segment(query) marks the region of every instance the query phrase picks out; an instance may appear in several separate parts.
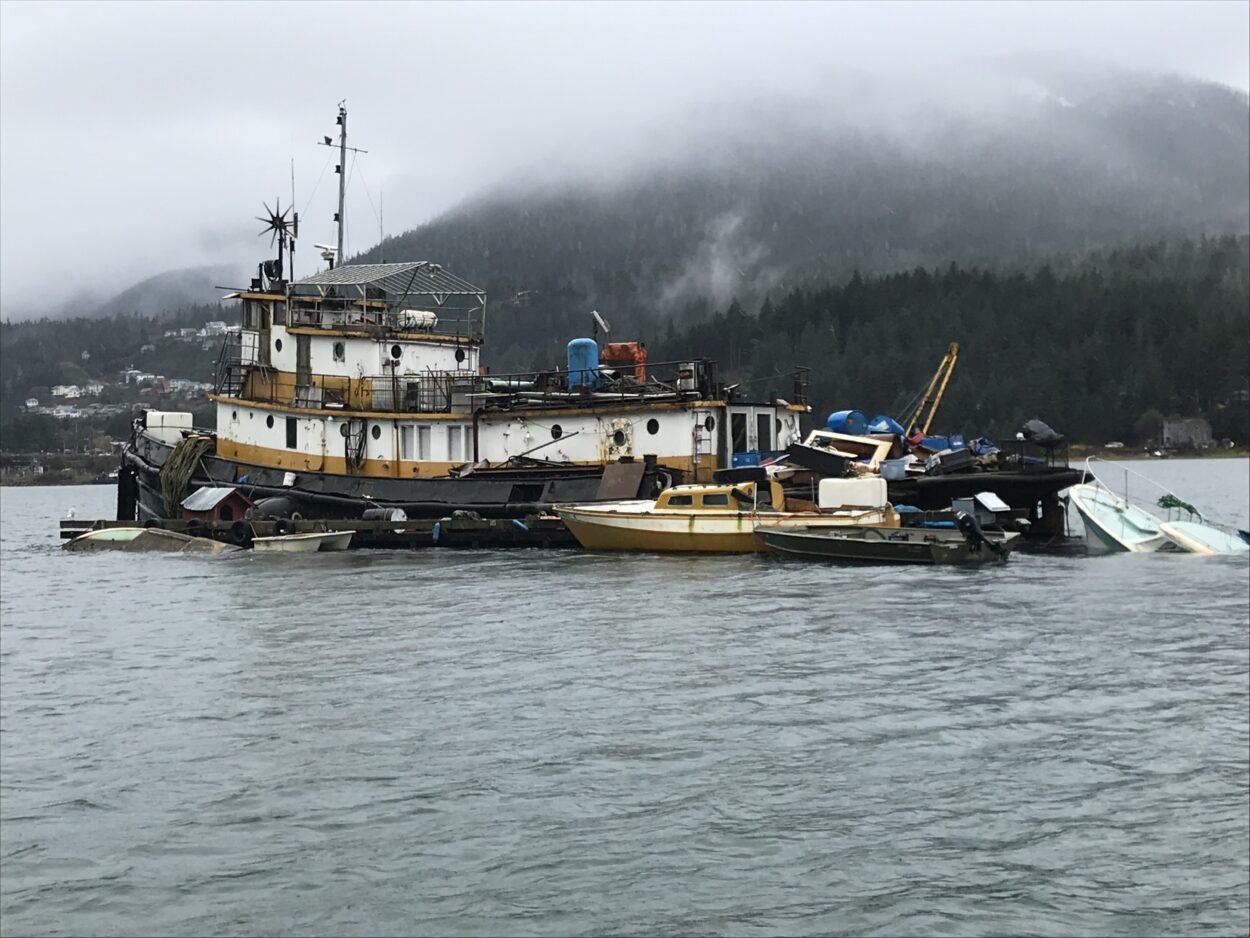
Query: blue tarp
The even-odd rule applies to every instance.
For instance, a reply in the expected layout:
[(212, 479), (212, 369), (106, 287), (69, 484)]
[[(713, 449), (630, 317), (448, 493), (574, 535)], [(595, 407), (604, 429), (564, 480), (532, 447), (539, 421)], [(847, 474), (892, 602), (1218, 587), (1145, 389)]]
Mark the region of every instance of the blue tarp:
[(896, 420), (888, 415), (876, 415), (868, 424), (868, 431), (875, 433), (894, 433), (904, 437), (906, 431)]
[(921, 445), (936, 452), (939, 452), (947, 449), (956, 450), (963, 449), (965, 444), (962, 435), (958, 434), (954, 434), (949, 436), (925, 436), (920, 440)]

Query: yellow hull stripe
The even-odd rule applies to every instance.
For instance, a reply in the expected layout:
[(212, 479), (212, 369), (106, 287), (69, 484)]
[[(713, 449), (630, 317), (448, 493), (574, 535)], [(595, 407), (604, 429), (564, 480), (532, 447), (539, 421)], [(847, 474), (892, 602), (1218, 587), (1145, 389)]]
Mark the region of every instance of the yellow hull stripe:
[[(218, 437), (215, 455), (262, 468), (272, 468), (298, 472), (322, 472), (330, 474), (393, 478), (444, 477), (452, 468), (465, 464), (461, 461), (431, 461), (366, 459), (358, 469), (349, 473), (345, 455), (311, 454), (246, 444)], [(657, 456), (657, 462), (666, 469), (690, 473), (694, 468), (690, 456)], [(717, 462), (714, 457), (703, 456), (698, 475), (709, 477)], [(602, 465), (595, 461), (572, 462), (576, 466)]]

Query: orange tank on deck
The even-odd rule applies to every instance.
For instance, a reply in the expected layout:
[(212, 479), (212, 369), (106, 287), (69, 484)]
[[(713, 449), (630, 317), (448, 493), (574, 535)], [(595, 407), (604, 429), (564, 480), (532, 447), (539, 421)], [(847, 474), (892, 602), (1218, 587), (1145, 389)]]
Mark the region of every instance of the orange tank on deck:
[(632, 342), (610, 342), (605, 345), (601, 354), (601, 364), (607, 367), (624, 368), (632, 366), (634, 379), (640, 384), (644, 384), (646, 380), (646, 370), (647, 352), (645, 347), (642, 343)]

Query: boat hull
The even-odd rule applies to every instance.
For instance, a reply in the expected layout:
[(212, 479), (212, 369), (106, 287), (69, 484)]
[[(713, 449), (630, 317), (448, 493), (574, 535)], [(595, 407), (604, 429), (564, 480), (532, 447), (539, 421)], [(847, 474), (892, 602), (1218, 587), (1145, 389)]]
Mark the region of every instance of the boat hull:
[(1013, 510), (1026, 512), (1030, 524), (1023, 534), (1030, 538), (1051, 538), (1065, 534), (1067, 513), (1065, 504), (1059, 496), (1060, 491), (1084, 481), (1084, 475), (1079, 469), (1058, 466), (1032, 469), (1003, 469), (985, 472), (962, 472), (943, 475), (912, 477), (888, 482), (888, 499), (894, 505), (911, 505), (926, 511), (947, 510), (954, 499), (972, 497), (981, 492), (993, 492)]
[(978, 543), (957, 532), (917, 529), (850, 526), (840, 528), (814, 528), (806, 526), (779, 526), (760, 530), (760, 536), (770, 554), (787, 559), (862, 564), (911, 564), (934, 565), (992, 563), (1005, 561), (1020, 535), (984, 532), (983, 536), (991, 543)]
[(316, 532), (253, 538), (252, 549), (263, 552), (278, 552), (297, 553), (346, 550), (352, 538), (353, 532)]
[[(672, 514), (664, 515), (639, 511), (603, 510), (558, 505), (554, 510), (582, 546), (587, 550), (732, 553), (751, 553), (764, 551), (763, 543), (756, 535), (753, 513), (721, 512), (716, 517)], [(640, 502), (638, 507), (649, 506), (651, 502)]]
[(1151, 553), (1168, 547), (1171, 543), (1160, 527), (1160, 522), (1147, 512), (1126, 502), (1099, 485), (1083, 484), (1072, 487), (1069, 497), (1081, 518), (1085, 528), (1087, 546), (1091, 551), (1103, 553)]
[(842, 527), (853, 525), (898, 527), (897, 518), (889, 508), (856, 510), (824, 515), (818, 513), (705, 511), (698, 512), (654, 510), (651, 501), (639, 500), (601, 506), (557, 506), (554, 510), (583, 547), (590, 550), (731, 553), (763, 552), (765, 548), (758, 532), (779, 524), (809, 523), (813, 528)]
[[(347, 476), (311, 471), (295, 473), (295, 485), (287, 485), (288, 471), (223, 458), (210, 453), (200, 459), (182, 495), (207, 486), (238, 486), (253, 502), (268, 497), (289, 498), (305, 518), (356, 519), (369, 508), (401, 508), (411, 518), (439, 518), (458, 510), (473, 511), (484, 517), (508, 518), (539, 514), (559, 503), (592, 502), (599, 498), (605, 466), (552, 465), (531, 468), (478, 470), (464, 477), (432, 477), (404, 479), (368, 476)], [(124, 449), (118, 484), (118, 520), (148, 521), (171, 517), (163, 495), (160, 474), (174, 447), (141, 431)], [(638, 488), (648, 494), (658, 489), (661, 467), (646, 466)]]
[(1160, 524), (1160, 531), (1179, 547), (1187, 552), (1202, 555), (1233, 554), (1250, 555), (1250, 544), (1238, 535), (1226, 532), (1212, 526), (1195, 522), (1177, 521)]

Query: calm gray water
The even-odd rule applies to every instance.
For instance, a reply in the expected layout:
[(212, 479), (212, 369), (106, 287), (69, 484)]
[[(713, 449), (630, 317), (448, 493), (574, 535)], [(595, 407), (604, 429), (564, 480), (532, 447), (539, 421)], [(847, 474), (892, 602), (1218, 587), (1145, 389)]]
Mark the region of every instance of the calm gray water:
[[(81, 487), (0, 492), (0, 929), (5, 934), (961, 934), (1130, 935), (1247, 933), (1250, 919), (1250, 564), (1221, 558), (1019, 555), (998, 570), (852, 569), (785, 564), (754, 557), (589, 556), (573, 552), (364, 552), (306, 557), (73, 555), (60, 552), (55, 523), (71, 505), (79, 517), (110, 516), (113, 489)], [(1250, 462), (1242, 460), (1137, 464), (1243, 527), (1250, 516)]]

